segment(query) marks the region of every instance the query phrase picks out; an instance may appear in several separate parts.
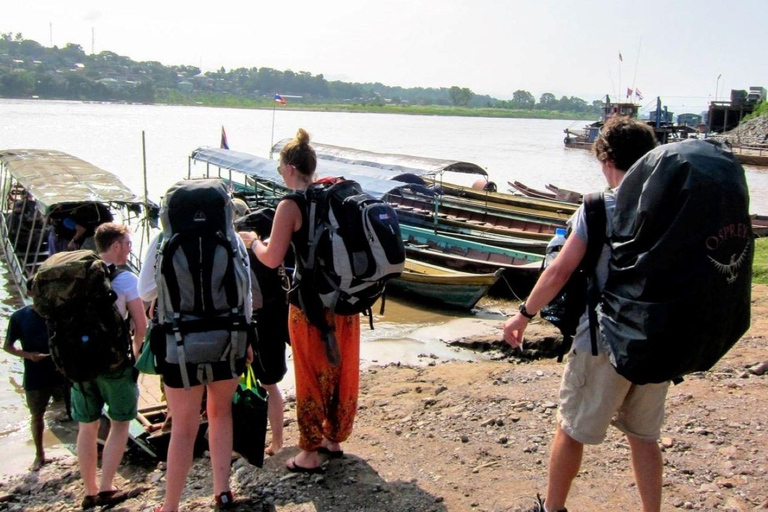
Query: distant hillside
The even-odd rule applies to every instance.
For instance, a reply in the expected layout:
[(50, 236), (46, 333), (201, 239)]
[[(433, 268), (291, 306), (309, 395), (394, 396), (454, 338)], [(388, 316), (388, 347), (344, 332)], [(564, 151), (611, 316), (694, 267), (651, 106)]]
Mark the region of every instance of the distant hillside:
[(291, 105), (316, 105), (323, 104), (377, 107), (396, 106), (436, 106), (507, 110), (516, 117), (524, 117), (527, 110), (531, 117), (574, 117), (599, 117), (602, 101), (589, 103), (580, 98), (564, 96), (558, 100), (552, 93), (545, 93), (538, 100), (527, 90), (514, 91), (512, 100), (499, 100), (487, 95), (478, 95), (467, 88), (456, 86), (448, 88), (406, 88), (373, 83), (354, 83), (326, 80), (322, 74), (253, 67), (202, 73), (198, 67), (182, 65), (167, 66), (155, 61), (137, 62), (109, 51), (88, 56), (79, 45), (69, 43), (62, 48), (41, 46), (37, 41), (23, 39), (21, 34), (0, 34), (0, 98), (31, 98), (152, 103), (195, 104), (250, 107), (272, 106), (275, 92), (299, 98), (288, 98)]

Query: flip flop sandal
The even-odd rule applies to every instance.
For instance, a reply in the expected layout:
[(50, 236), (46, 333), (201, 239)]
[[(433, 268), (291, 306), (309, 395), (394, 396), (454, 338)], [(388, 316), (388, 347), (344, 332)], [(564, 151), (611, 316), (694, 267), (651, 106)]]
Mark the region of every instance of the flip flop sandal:
[(344, 457), (344, 450), (331, 450), (325, 447), (319, 447), (317, 452), (326, 456), (332, 459), (340, 458)]
[(308, 468), (301, 466), (296, 463), (296, 459), (297, 458), (293, 457), (286, 466), (289, 472), (296, 473), (312, 474), (323, 473), (324, 469), (322, 465), (312, 468)]

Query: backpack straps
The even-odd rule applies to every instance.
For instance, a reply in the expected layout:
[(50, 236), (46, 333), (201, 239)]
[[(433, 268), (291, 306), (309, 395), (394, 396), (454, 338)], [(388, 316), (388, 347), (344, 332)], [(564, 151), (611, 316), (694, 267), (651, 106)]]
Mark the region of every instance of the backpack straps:
[(603, 192), (587, 194), (584, 199), (584, 204), (588, 237), (587, 248), (582, 264), (587, 280), (587, 309), (589, 320), (589, 325), (592, 356), (598, 355), (597, 340), (597, 329), (598, 323), (596, 310), (600, 297), (600, 292), (595, 274), (597, 265), (604, 245), (606, 241), (606, 229), (607, 219), (605, 209), (605, 201)]

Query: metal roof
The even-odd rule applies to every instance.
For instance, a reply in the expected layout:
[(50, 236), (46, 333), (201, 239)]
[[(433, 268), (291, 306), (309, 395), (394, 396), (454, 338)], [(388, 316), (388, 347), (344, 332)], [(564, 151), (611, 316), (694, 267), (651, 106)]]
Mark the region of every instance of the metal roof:
[[(487, 177), (487, 172), (481, 167), (472, 163), (453, 160), (422, 157), (390, 153), (379, 153), (313, 142), (312, 146), (320, 160), (334, 161), (360, 165), (383, 170), (382, 179), (393, 179), (400, 174), (404, 173), (422, 176), (439, 174), (446, 171), (481, 175)], [(286, 138), (276, 143), (271, 150), (272, 154), (279, 153), (290, 139)]]
[(12, 149), (0, 151), (0, 162), (21, 185), (34, 197), (43, 213), (48, 214), (54, 205), (64, 203), (94, 202), (124, 204), (143, 204), (144, 200), (136, 195), (113, 174), (69, 154), (53, 150)]
[[(259, 180), (274, 183), (284, 187), (284, 181), (277, 171), (278, 161), (236, 151), (223, 149), (203, 147), (193, 151), (190, 158), (195, 161), (202, 162), (255, 177)], [(341, 177), (354, 180), (360, 184), (364, 191), (375, 197), (380, 198), (393, 190), (403, 188), (418, 188), (423, 193), (423, 180), (416, 178), (420, 183), (409, 183), (388, 179), (380, 179), (381, 172), (370, 167), (326, 160), (319, 160), (316, 172), (318, 178), (331, 177)]]

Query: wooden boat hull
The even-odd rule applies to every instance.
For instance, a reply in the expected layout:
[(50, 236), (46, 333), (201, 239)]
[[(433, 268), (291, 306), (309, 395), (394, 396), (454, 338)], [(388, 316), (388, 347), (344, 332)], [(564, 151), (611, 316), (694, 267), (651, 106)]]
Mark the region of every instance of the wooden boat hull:
[(517, 181), (507, 181), (508, 185), (512, 187), (513, 190), (518, 192), (526, 196), (536, 198), (556, 200), (556, 195), (553, 193), (537, 190), (527, 186)]
[[(544, 223), (533, 220), (522, 220), (496, 215), (489, 212), (469, 211), (453, 206), (438, 203), (437, 218), (437, 227), (446, 226), (456, 226), (535, 240), (548, 241), (554, 236), (555, 229), (562, 224)], [(388, 197), (388, 202), (395, 208), (401, 221), (407, 224), (414, 222), (409, 219), (415, 219), (423, 225), (424, 221), (434, 221), (434, 204), (428, 200), (391, 194)]]
[(442, 187), (445, 194), (453, 196), (470, 198), (484, 202), (502, 204), (533, 210), (537, 210), (564, 214), (567, 220), (575, 211), (576, 207), (567, 203), (545, 199), (538, 199), (523, 197), (501, 192), (493, 192), (474, 189), (470, 187), (435, 181), (434, 185)]
[(752, 229), (755, 236), (760, 237), (764, 237), (768, 236), (768, 216), (754, 214), (750, 216), (752, 225)]
[(388, 281), (387, 288), (408, 298), (423, 300), (453, 308), (470, 309), (474, 307), (479, 300), (487, 294), (489, 290), (499, 279), (502, 273), (500, 269), (490, 274), (475, 274), (456, 271), (430, 264), (407, 259), (405, 269), (401, 277)]

